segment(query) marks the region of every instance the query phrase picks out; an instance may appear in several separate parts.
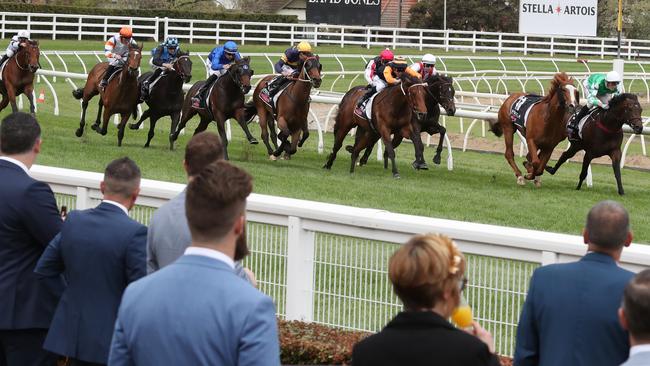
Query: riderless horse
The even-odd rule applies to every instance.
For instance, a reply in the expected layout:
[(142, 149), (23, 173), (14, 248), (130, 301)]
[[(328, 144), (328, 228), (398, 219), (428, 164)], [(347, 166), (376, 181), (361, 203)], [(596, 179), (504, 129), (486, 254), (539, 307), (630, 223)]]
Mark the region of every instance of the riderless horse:
[(34, 115), (35, 109), (33, 91), (33, 82), (35, 73), (40, 67), (39, 59), (40, 53), (38, 41), (31, 40), (20, 46), (15, 55), (7, 60), (2, 71), (0, 87), (0, 93), (2, 96), (0, 103), (0, 111), (4, 109), (11, 102), (12, 112), (17, 112), (16, 97), (22, 93), (28, 97), (30, 104), (30, 112)]

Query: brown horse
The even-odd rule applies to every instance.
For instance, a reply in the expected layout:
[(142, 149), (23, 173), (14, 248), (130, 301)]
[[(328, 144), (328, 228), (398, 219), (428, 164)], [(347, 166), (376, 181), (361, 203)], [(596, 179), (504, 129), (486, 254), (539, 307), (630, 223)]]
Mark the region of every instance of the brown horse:
[(528, 150), (527, 160), (523, 163), (527, 170), (527, 174), (523, 177), (514, 160), (513, 139), (516, 127), (511, 118), (511, 105), (520, 97), (526, 93), (513, 93), (503, 103), (498, 113), (498, 121), (490, 121), (491, 129), (496, 136), (504, 135), (506, 148), (505, 157), (516, 175), (517, 183), (521, 185), (525, 184), (524, 178), (528, 180), (535, 180), (535, 186), (541, 186), (540, 177), (555, 147), (566, 138), (566, 121), (574, 111), (579, 102), (578, 92), (573, 84), (574, 80), (565, 73), (557, 73), (554, 77), (547, 95), (538, 103), (531, 107), (526, 124), (526, 128), (522, 132), (526, 139)]
[[(273, 109), (264, 103), (259, 96), (260, 92), (274, 76), (270, 75), (261, 80), (258, 84), (253, 95), (253, 100), (246, 104), (246, 121), (251, 120), (256, 113), (259, 117), (261, 135), (270, 159), (274, 160), (284, 152), (287, 159), (297, 151), (297, 146), (301, 147), (310, 134), (307, 128), (307, 116), (309, 111), (311, 87), (319, 88), (322, 82), (321, 77), (322, 67), (317, 56), (313, 56), (306, 59), (298, 65), (299, 74), (296, 78), (292, 78), (293, 82), (286, 87), (284, 91), (277, 100), (275, 117)], [(277, 115), (277, 124), (280, 131), (278, 137), (282, 143), (274, 152), (269, 142), (269, 128), (274, 145), (276, 144), (275, 121)], [(292, 142), (288, 141), (290, 135)]]
[(35, 114), (33, 90), (33, 85), (34, 75), (40, 66), (39, 59), (40, 53), (38, 41), (27, 41), (24, 45), (21, 45), (15, 55), (7, 60), (2, 75), (2, 81), (0, 84), (0, 94), (2, 94), (2, 99), (0, 102), (0, 111), (4, 109), (11, 102), (12, 112), (16, 112), (18, 109), (16, 103), (16, 97), (22, 93), (28, 97), (30, 104), (30, 113)]
[[(424, 118), (427, 112), (426, 98), (427, 94), (427, 84), (423, 83), (418, 79), (403, 75), (399, 84), (388, 87), (379, 93), (373, 100), (371, 114), (371, 122), (353, 113), (358, 100), (365, 91), (365, 87), (359, 86), (351, 89), (344, 96), (339, 106), (334, 127), (335, 142), (331, 153), (323, 168), (330, 169), (347, 133), (354, 127), (362, 127), (356, 132), (361, 134), (354, 146), (352, 152), (350, 173), (353, 173), (360, 152), (376, 142), (381, 137), (386, 146), (385, 156), (391, 160), (393, 177), (400, 178), (395, 161), (395, 152), (390, 134), (394, 134), (396, 147), (403, 138), (409, 138), (414, 141), (414, 145), (422, 144), (419, 134), (415, 134), (412, 125), (412, 121)], [(384, 167), (387, 168), (388, 159), (384, 159)]]
[[(106, 135), (109, 120), (112, 115), (118, 113), (122, 116), (118, 128), (118, 146), (121, 146), (124, 135), (126, 124), (130, 115), (136, 116), (139, 90), (138, 85), (138, 70), (142, 56), (142, 45), (138, 47), (129, 47), (129, 53), (124, 65), (116, 73), (105, 88), (101, 89), (99, 85), (108, 66), (108, 62), (102, 62), (95, 65), (88, 75), (85, 86), (72, 92), (74, 98), (82, 100), (82, 113), (79, 127), (75, 133), (77, 137), (82, 137), (84, 130), (86, 112), (89, 100), (100, 93), (99, 105), (96, 122), (90, 127), (101, 135)], [(100, 118), (103, 108), (102, 125), (100, 129)]]
[(219, 77), (213, 87), (213, 91), (210, 95), (209, 108), (198, 110), (192, 107), (192, 98), (196, 95), (197, 91), (205, 82), (203, 81), (195, 83), (186, 95), (182, 110), (182, 118), (178, 126), (172, 125), (173, 134), (170, 140), (170, 149), (173, 149), (173, 142), (176, 141), (180, 132), (194, 115), (199, 114), (201, 121), (195, 130), (194, 134), (204, 131), (212, 120), (217, 121), (217, 126), (224, 148), (224, 158), (228, 159), (227, 147), (228, 143), (225, 127), (225, 122), (229, 119), (234, 117), (242, 128), (250, 144), (258, 144), (257, 140), (251, 135), (244, 117), (244, 98), (251, 88), (251, 79), (254, 72), (250, 67), (250, 57), (244, 57), (231, 65), (226, 73)]
[(582, 129), (582, 137), (580, 141), (571, 142), (569, 149), (562, 154), (554, 167), (545, 167), (550, 174), (554, 174), (564, 162), (572, 157), (580, 150), (585, 150), (579, 182), (575, 189), (579, 190), (586, 176), (589, 165), (592, 159), (606, 155), (610, 157), (620, 196), (624, 194), (621, 178), (620, 166), (621, 154), (621, 145), (623, 137), (622, 124), (629, 124), (637, 135), (643, 132), (643, 125), (641, 117), (642, 109), (636, 95), (625, 93), (613, 98), (609, 103), (609, 110), (599, 109), (588, 117)]

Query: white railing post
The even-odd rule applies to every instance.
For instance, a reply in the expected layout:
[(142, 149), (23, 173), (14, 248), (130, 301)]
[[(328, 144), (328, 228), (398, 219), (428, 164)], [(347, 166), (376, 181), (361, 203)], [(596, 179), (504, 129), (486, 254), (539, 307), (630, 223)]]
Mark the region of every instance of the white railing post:
[(301, 228), (302, 219), (298, 217), (290, 216), (288, 220), (287, 275), (286, 304), (286, 316), (287, 320), (299, 320), (309, 322), (313, 320), (313, 297), (314, 257), (315, 235), (314, 231), (307, 231)]
[(165, 17), (164, 20), (163, 32), (164, 38), (165, 40), (169, 35), (169, 21), (168, 17)]
[(575, 41), (575, 57), (578, 58), (579, 56), (579, 38), (576, 38)]
[(524, 55), (527, 55), (528, 45), (528, 36), (524, 36), (524, 52), (523, 50)]
[(267, 24), (266, 29), (266, 45), (269, 46), (270, 44), (270, 40), (271, 36), (270, 31), (270, 24)]
[(369, 49), (370, 49), (371, 39), (371, 32), (370, 28), (367, 28), (367, 38), (366, 36), (367, 41), (366, 48)]
[(501, 55), (502, 53), (502, 34), (499, 34), (498, 39), (498, 54)]
[(551, 37), (550, 46), (550, 55), (553, 56), (554, 56), (554, 37)]
[(77, 187), (76, 202), (75, 206), (77, 210), (82, 210), (90, 208), (91, 204), (89, 194), (89, 189), (85, 187)]
[(155, 30), (154, 35), (156, 42), (161, 42), (161, 40), (159, 37), (159, 24), (160, 20), (159, 17), (155, 17)]
[(5, 30), (6, 26), (5, 25), (6, 16), (3, 12), (2, 17), (2, 23), (1, 34), (2, 36), (0, 38), (5, 38)]
[(80, 41), (82, 38), (82, 18), (80, 17), (78, 21), (78, 40)]
[(558, 254), (554, 252), (544, 251), (542, 251), (541, 265), (545, 265), (554, 264), (558, 262)]
[(52, 32), (51, 39), (54, 40), (56, 39), (57, 27), (57, 17), (55, 14), (53, 18), (52, 28)]
[(476, 53), (477, 49), (476, 48), (476, 32), (473, 32), (472, 35), (472, 53)]

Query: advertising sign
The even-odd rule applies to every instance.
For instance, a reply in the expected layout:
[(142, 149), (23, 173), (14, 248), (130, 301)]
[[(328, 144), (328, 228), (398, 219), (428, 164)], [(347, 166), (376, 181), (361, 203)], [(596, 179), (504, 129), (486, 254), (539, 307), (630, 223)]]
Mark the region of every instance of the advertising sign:
[(306, 9), (306, 23), (321, 23), (341, 25), (380, 25), (381, 13), (381, 0), (307, 0)]
[(552, 35), (585, 36), (596, 36), (597, 28), (597, 0), (520, 0), (519, 13), (519, 33), (529, 34)]

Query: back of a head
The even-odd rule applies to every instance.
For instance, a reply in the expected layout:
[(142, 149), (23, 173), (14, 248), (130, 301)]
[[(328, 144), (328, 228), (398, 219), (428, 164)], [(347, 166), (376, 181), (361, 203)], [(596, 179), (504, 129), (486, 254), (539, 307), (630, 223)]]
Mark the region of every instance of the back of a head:
[(105, 195), (116, 195), (125, 198), (131, 197), (140, 187), (141, 173), (139, 168), (134, 161), (126, 157), (125, 157), (114, 160), (108, 164), (104, 172)]
[(610, 200), (606, 200), (598, 203), (589, 211), (586, 222), (585, 229), (588, 235), (589, 243), (600, 248), (609, 250), (622, 248), (624, 245), (629, 232), (629, 216), (627, 211), (620, 203)]
[(465, 270), (465, 261), (463, 255), (449, 238), (441, 235), (429, 234), (414, 236), (394, 253), (389, 262), (389, 277), (396, 293), (407, 309), (411, 310), (432, 308), (441, 300), (445, 290), (457, 288), (458, 281), (462, 278)]
[(627, 323), (627, 327), (630, 333), (638, 343), (650, 343), (650, 269), (646, 269), (638, 274), (629, 282), (624, 291), (623, 302), (623, 307)]
[(35, 117), (30, 114), (21, 112), (17, 112), (9, 115), (4, 118), (0, 127), (0, 152), (4, 155), (16, 155), (29, 152), (35, 145), (39, 139), (41, 134), (41, 129)]
[(186, 200), (186, 214), (193, 241), (206, 242), (213, 242), (218, 241), (225, 237), (232, 228), (236, 220), (245, 213), (246, 199), (252, 191), (252, 177), (242, 169), (223, 161), (216, 161), (201, 170), (190, 182), (187, 187)]
[(193, 136), (188, 143), (185, 150), (185, 162), (187, 169), (188, 176), (195, 176), (208, 165), (218, 160), (222, 160), (224, 157), (224, 151), (220, 137), (213, 133), (209, 132), (202, 132)]

